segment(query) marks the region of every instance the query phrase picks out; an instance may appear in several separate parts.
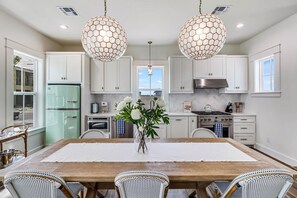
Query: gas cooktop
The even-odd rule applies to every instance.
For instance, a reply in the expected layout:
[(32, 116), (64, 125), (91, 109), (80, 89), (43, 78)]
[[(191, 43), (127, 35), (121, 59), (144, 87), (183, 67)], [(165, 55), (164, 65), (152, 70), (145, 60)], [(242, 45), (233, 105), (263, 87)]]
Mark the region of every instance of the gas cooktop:
[(229, 113), (218, 111), (207, 112), (203, 111), (192, 111), (192, 113), (199, 115), (232, 115)]

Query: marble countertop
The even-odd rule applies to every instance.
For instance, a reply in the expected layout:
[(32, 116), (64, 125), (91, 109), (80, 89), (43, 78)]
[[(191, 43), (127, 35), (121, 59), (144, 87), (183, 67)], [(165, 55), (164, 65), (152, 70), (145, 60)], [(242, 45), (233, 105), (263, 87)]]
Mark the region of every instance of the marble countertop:
[[(196, 116), (198, 115), (190, 112), (189, 113), (185, 112), (167, 112), (165, 113), (169, 115), (167, 116)], [(111, 112), (109, 113), (103, 113), (89, 114), (85, 116), (92, 117), (111, 117), (116, 115), (116, 112)]]

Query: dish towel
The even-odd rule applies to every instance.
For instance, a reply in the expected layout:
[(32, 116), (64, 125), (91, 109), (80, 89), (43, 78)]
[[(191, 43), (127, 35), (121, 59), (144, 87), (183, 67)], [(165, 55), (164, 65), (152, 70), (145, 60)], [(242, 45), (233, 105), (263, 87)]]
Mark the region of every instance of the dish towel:
[(120, 134), (124, 134), (125, 132), (125, 123), (123, 119), (118, 119), (117, 122), (117, 133)]
[(220, 138), (223, 137), (223, 124), (219, 122), (216, 122), (214, 126), (214, 131), (216, 135)]

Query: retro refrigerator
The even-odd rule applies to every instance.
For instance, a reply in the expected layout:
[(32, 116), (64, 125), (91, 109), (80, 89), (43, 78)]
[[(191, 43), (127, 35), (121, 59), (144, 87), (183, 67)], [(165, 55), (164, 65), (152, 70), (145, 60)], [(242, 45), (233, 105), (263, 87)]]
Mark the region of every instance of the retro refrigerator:
[(46, 145), (54, 143), (62, 139), (67, 138), (78, 138), (80, 134), (80, 85), (48, 85), (46, 92)]

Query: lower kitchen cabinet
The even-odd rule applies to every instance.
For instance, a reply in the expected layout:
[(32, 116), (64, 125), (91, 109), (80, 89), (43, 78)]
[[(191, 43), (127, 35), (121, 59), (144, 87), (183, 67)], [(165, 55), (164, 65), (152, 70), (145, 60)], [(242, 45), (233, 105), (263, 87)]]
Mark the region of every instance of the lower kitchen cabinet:
[(159, 138), (167, 138), (167, 125), (163, 124), (158, 124), (160, 125), (156, 125), (160, 128), (155, 129), (156, 133), (158, 134)]
[(256, 142), (255, 140), (256, 132), (256, 116), (254, 115), (234, 115), (233, 121), (234, 119), (233, 128), (233, 139), (243, 144), (248, 145), (254, 146)]
[(168, 138), (184, 138), (188, 137), (188, 117), (170, 117), (170, 124), (168, 126)]

